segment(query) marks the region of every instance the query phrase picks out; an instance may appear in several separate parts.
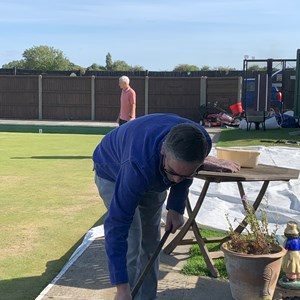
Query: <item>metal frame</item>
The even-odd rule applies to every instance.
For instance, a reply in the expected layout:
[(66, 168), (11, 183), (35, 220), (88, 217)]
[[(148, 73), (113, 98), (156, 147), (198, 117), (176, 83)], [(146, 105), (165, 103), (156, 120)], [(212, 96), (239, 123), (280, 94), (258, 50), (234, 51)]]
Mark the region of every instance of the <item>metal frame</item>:
[[(247, 73), (248, 75), (248, 64), (251, 63), (266, 63), (267, 69), (266, 71), (258, 71), (257, 73), (258, 77), (257, 92), (257, 104), (256, 109), (259, 110), (259, 106), (260, 80), (260, 75), (266, 73), (266, 95), (265, 99), (264, 110), (267, 111), (271, 102), (272, 77), (273, 63), (280, 63), (282, 67), (281, 72), (282, 70), (283, 73), (286, 68), (288, 62), (295, 62), (298, 60), (294, 59), (274, 59), (271, 58), (267, 59), (244, 59), (243, 62), (243, 82), (242, 99), (245, 99), (246, 91), (246, 84), (244, 84), (244, 80), (248, 78)], [(283, 112), (284, 105), (284, 101), (281, 107), (281, 112)], [(284, 91), (285, 93), (284, 88), (282, 90), (283, 94), (283, 99), (285, 98)], [(284, 75), (283, 77), (282, 86), (284, 87)], [(246, 106), (245, 109), (246, 111)]]

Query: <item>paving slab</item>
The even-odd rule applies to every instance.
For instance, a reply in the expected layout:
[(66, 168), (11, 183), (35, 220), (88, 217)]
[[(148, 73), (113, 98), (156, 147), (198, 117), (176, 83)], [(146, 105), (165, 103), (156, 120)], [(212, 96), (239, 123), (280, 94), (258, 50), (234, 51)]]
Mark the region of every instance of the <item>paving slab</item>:
[[(102, 300), (114, 299), (115, 293), (115, 288), (110, 284), (107, 266), (107, 261), (105, 253), (104, 238), (97, 238), (70, 267), (54, 285), (47, 288), (37, 299), (41, 300), (58, 299), (56, 300), (69, 299), (79, 300), (86, 299), (104, 299)], [(216, 299), (232, 300), (228, 282), (224, 280), (213, 279), (208, 277), (188, 276), (179, 273), (189, 256), (189, 246), (179, 246), (170, 256), (161, 252), (161, 258), (159, 278), (158, 295), (159, 299), (164, 300)]]
[[(63, 300), (67, 299), (80, 300), (86, 299), (93, 300), (113, 300), (115, 295), (115, 288), (110, 285), (105, 249), (104, 238), (96, 238), (82, 254), (69, 268), (54, 285), (48, 286), (37, 299), (40, 300)], [(218, 300), (232, 300), (229, 283), (228, 280), (223, 280), (209, 277), (191, 276), (187, 276), (180, 273), (180, 271), (187, 261), (189, 254), (190, 245), (183, 245), (177, 247), (171, 255), (167, 255), (162, 252), (160, 258), (161, 259), (160, 268), (158, 290), (158, 298), (161, 300), (188, 300), (195, 299)], [(275, 293), (274, 300), (289, 299), (293, 299), (292, 297), (300, 296), (300, 291), (296, 291), (288, 290), (278, 287)], [(193, 233), (189, 230), (187, 238), (193, 238)]]

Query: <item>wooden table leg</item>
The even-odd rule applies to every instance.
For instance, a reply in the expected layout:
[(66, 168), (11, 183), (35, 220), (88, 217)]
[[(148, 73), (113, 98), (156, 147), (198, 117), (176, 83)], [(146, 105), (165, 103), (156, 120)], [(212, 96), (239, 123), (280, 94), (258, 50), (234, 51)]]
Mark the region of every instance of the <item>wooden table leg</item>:
[[(264, 196), (269, 184), (269, 182), (267, 179), (263, 184), (259, 193), (256, 199), (253, 204), (253, 207), (255, 211), (256, 211), (260, 204), (262, 200), (263, 196)], [(234, 231), (240, 234), (248, 224), (244, 218), (242, 222), (240, 224)], [(242, 182), (237, 182), (241, 197), (242, 198), (245, 194), (243, 187)]]
[[(213, 261), (214, 255), (211, 255), (208, 250), (205, 243), (205, 239), (202, 237), (198, 227), (195, 221), (195, 219), (202, 205), (211, 181), (206, 180), (203, 187), (193, 211), (191, 208), (189, 200), (187, 198), (187, 204), (186, 206), (189, 217), (188, 219), (177, 235), (175, 237), (164, 249), (164, 253), (169, 254), (181, 243), (186, 234), (190, 227), (192, 227), (196, 240), (208, 268), (210, 272), (213, 277), (219, 277), (219, 272), (215, 267)], [(260, 204), (269, 184), (269, 181), (264, 181), (260, 191), (253, 205), (255, 212)], [(245, 218), (241, 223), (235, 230), (237, 233), (241, 233), (247, 225)], [(237, 182), (241, 199), (245, 194), (244, 190), (242, 182)], [(224, 240), (227, 238), (225, 236)]]
[[(197, 242), (206, 264), (209, 270), (209, 271), (213, 277), (217, 278), (220, 276), (218, 270), (215, 268), (213, 260), (207, 248), (204, 240), (202, 236), (195, 220), (192, 223), (192, 228)], [(192, 210), (190, 204), (189, 199), (187, 199), (187, 209), (189, 216), (192, 214)]]
[(207, 180), (206, 180), (203, 187), (196, 204), (191, 214), (190, 214), (188, 219), (179, 232), (174, 238), (164, 249), (164, 253), (169, 254), (177, 247), (184, 237), (188, 231), (195, 219), (201, 207), (205, 197), (210, 184), (211, 183)]

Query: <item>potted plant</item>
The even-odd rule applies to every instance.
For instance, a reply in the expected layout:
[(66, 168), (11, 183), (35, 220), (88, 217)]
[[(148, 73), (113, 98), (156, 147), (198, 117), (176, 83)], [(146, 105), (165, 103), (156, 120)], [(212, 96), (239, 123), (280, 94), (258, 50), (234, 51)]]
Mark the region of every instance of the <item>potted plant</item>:
[(243, 223), (245, 234), (240, 234), (235, 232), (229, 220), (228, 215), (226, 217), (229, 224), (229, 228), (230, 240), (222, 244), (221, 248), (224, 253), (226, 268), (229, 278), (231, 292), (234, 299), (239, 300), (248, 300), (255, 299), (272, 300), (279, 275), (280, 274), (282, 259), (286, 252), (286, 250), (276, 242), (275, 236), (277, 227), (269, 233), (267, 216), (265, 208), (260, 210), (261, 219), (258, 218), (253, 207), (248, 202), (246, 196), (242, 198), (245, 211), (245, 220), (248, 226)]

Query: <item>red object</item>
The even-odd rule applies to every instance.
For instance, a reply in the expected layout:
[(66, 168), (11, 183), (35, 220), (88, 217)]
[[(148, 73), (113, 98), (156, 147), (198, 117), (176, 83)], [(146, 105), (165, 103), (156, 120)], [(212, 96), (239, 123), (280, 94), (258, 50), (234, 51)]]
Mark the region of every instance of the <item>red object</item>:
[(243, 103), (239, 102), (235, 104), (232, 104), (230, 107), (230, 111), (231, 109), (232, 114), (238, 114), (243, 112), (242, 104)]
[(282, 100), (282, 93), (280, 92), (278, 92), (278, 101), (281, 102)]
[(204, 125), (208, 127), (222, 126), (220, 125), (222, 124), (221, 121), (219, 119), (219, 114), (210, 114), (206, 116), (206, 118), (202, 121), (204, 121)]
[(207, 116), (204, 120), (204, 125), (208, 127), (222, 126), (222, 124), (231, 124), (233, 120), (233, 118), (225, 113), (221, 112), (217, 114), (211, 114), (207, 115)]

